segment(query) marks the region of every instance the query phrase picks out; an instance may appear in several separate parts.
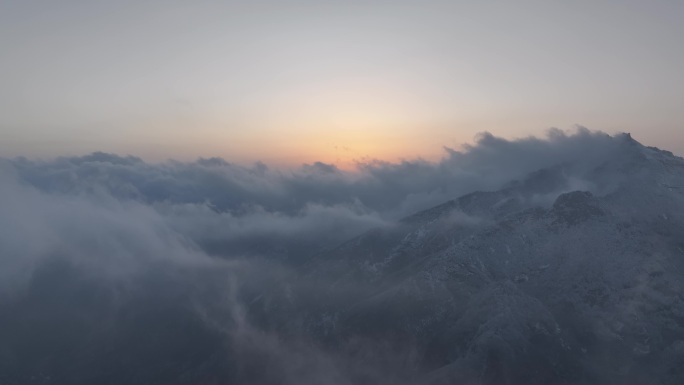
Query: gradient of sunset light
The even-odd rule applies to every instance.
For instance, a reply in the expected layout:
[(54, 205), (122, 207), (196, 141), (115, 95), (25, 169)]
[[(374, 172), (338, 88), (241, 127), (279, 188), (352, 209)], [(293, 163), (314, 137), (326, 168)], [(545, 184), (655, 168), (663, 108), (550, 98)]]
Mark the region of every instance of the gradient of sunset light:
[(572, 128), (575, 123), (609, 132), (628, 131), (645, 143), (684, 153), (684, 74), (684, 52), (679, 41), (684, 34), (684, 2), (623, 0), (562, 2), (544, 1), (383, 1), (365, 2), (275, 1), (253, 2), (217, 1), (26, 1), (3, 2), (0, 6), (0, 47), (3, 53), (0, 95), (0, 157), (22, 156), (47, 157), (102, 151), (136, 155), (152, 161), (217, 156), (239, 162), (264, 161), (273, 164), (292, 165), (321, 160), (349, 169), (356, 161), (421, 157), (434, 160), (443, 155), (443, 146), (456, 147), (486, 130), (508, 138), (542, 134), (548, 127)]

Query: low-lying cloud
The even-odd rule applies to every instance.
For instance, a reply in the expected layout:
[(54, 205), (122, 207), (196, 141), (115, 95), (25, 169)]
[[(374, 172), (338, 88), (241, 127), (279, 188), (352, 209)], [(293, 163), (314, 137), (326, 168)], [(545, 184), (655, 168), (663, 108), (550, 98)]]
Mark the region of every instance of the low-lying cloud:
[(210, 241), (277, 237), (302, 240), (340, 241), (375, 227), (385, 225), (402, 217), (473, 191), (498, 189), (505, 183), (537, 170), (564, 164), (589, 167), (613, 156), (620, 144), (620, 140), (603, 133), (581, 128), (569, 134), (554, 128), (542, 139), (532, 137), (516, 140), (508, 140), (485, 133), (478, 136), (476, 143), (457, 150), (445, 148), (445, 158), (435, 163), (418, 159), (392, 163), (378, 161), (359, 164), (355, 172), (342, 171), (333, 165), (319, 163), (307, 164), (294, 171), (277, 170), (259, 162), (250, 167), (234, 164), (219, 158), (202, 159), (186, 163), (174, 161), (158, 164), (147, 163), (136, 157), (97, 153), (81, 157), (61, 158), (50, 161), (35, 161), (22, 158), (4, 161), (4, 172), (13, 174), (18, 183), (48, 196), (64, 196), (96, 202), (113, 202), (150, 208), (169, 226), (193, 239)]
[[(142, 327), (153, 327), (158, 318), (145, 319), (151, 303), (176, 315), (189, 308), (205, 324), (199, 333), (227, 335), (232, 351), (208, 341), (196, 349), (208, 352), (201, 360), (213, 369), (265, 381), (250, 363), (263, 359), (279, 368), (265, 383), (325, 383), (338, 384), (376, 381), (394, 372), (394, 383), (400, 383), (400, 375), (409, 375), (416, 360), (411, 345), (398, 348), (363, 343), (363, 348), (346, 345), (355, 355), (326, 352), (293, 334), (283, 338), (276, 330), (263, 331), (243, 318), (244, 300), (255, 300), (244, 293), (286, 286), (298, 279), (292, 268), (323, 247), (330, 247), (373, 228), (392, 226), (399, 218), (476, 190), (493, 190), (539, 169), (568, 165), (568, 183), (583, 186), (582, 175), (619, 153), (625, 139), (581, 128), (572, 133), (550, 130), (546, 138), (505, 139), (482, 133), (475, 143), (458, 150), (446, 148), (442, 161), (408, 160), (396, 163), (378, 161), (359, 164), (354, 172), (343, 171), (330, 164), (314, 163), (286, 172), (260, 163), (245, 167), (218, 158), (152, 164), (135, 157), (101, 153), (43, 161), (22, 158), (0, 160), (0, 305), (9, 316), (0, 317), (0, 325), (15, 325), (12, 316), (36, 320), (41, 325), (50, 325), (50, 313), (40, 314), (46, 296), (50, 305), (65, 311), (63, 325), (57, 321), (56, 333), (77, 321), (102, 344), (118, 349), (108, 331), (127, 327), (129, 319), (140, 320)], [(38, 352), (12, 357), (10, 342), (0, 346), (0, 383), (4, 372), (21, 384), (22, 365), (33, 365), (32, 359), (46, 359)], [(92, 288), (106, 288), (98, 301), (109, 315), (85, 316), (77, 311)], [(448, 220), (466, 226), (479, 226), (482, 219), (455, 212)], [(376, 362), (382, 370), (372, 368), (374, 362), (357, 358), (393, 350), (402, 353)], [(51, 276), (52, 263), (66, 264), (69, 274)], [(191, 320), (175, 329), (161, 330), (160, 335), (194, 327)], [(23, 329), (12, 341), (30, 337), (33, 331)], [(58, 288), (38, 295), (41, 285)], [(195, 374), (210, 383), (213, 377), (203, 372)], [(183, 351), (169, 361), (188, 359)], [(61, 372), (62, 379), (83, 380)], [(47, 362), (44, 371), (60, 365)], [(222, 366), (228, 361), (245, 367)], [(240, 360), (243, 353), (255, 361)]]

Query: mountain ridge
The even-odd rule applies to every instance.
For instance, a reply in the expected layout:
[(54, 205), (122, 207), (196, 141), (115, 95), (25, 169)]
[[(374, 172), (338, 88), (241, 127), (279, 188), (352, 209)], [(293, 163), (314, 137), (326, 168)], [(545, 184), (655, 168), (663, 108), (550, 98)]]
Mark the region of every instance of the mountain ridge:
[[(425, 378), (428, 384), (468, 379), (476, 366), (480, 383), (578, 383), (648, 383), (653, 377), (665, 384), (675, 384), (684, 377), (675, 369), (684, 363), (684, 298), (680, 272), (684, 271), (684, 221), (676, 208), (684, 208), (684, 198), (675, 187), (684, 182), (684, 160), (667, 152), (643, 146), (626, 134), (618, 139), (625, 150), (621, 157), (578, 171), (570, 164), (537, 171), (525, 179), (497, 191), (472, 193), (404, 218), (391, 228), (371, 231), (308, 263), (304, 270), (312, 277), (336, 277), (333, 287), (345, 280), (347, 285), (370, 285), (374, 290), (349, 295), (345, 305), (323, 306), (323, 313), (334, 314), (337, 325), (320, 324), (315, 315), (308, 314), (309, 329), (328, 335), (337, 333), (343, 341), (346, 335), (417, 335), (429, 341), (420, 348), (425, 357), (452, 357)], [(675, 363), (654, 364), (658, 359), (677, 357)], [(545, 373), (535, 378), (529, 374), (528, 366)], [(589, 190), (573, 190), (579, 182)], [(601, 372), (608, 367), (611, 374)]]

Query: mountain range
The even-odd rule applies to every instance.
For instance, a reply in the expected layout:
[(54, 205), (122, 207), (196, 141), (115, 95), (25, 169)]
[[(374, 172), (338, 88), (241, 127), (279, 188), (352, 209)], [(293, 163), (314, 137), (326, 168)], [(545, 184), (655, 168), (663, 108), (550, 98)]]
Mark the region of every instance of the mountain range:
[(276, 262), (273, 256), (228, 259), (211, 249), (221, 264), (163, 266), (157, 261), (123, 280), (104, 280), (85, 272), (88, 267), (63, 257), (69, 250), (56, 251), (34, 269), (23, 291), (0, 302), (0, 384), (379, 384), (626, 384), (684, 384), (684, 160), (668, 152), (640, 144), (627, 133), (611, 137), (611, 152), (600, 157), (579, 157), (517, 177), (491, 191), (475, 191), (392, 222), (384, 223), (344, 242), (311, 251), (307, 256)]

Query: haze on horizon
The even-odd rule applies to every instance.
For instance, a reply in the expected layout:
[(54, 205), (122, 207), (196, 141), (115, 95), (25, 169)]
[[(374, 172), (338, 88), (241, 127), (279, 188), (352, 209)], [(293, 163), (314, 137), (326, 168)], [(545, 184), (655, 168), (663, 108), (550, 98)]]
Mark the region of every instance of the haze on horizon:
[(0, 83), (0, 156), (52, 157), (101, 151), (136, 155), (148, 160), (181, 159), (218, 156), (234, 161), (291, 165), (316, 161), (346, 165), (362, 159), (439, 158), (445, 147), (472, 141), (477, 132), (489, 131), (507, 139), (541, 134), (550, 127), (569, 128), (577, 124), (608, 132), (631, 132), (642, 142), (684, 154), (684, 108), (684, 51), (682, 47), (684, 3), (677, 1), (477, 2), (455, 1), (388, 1), (362, 2), (267, 1), (257, 2), (209, 1), (9, 1), (0, 3), (0, 48), (3, 54)]

